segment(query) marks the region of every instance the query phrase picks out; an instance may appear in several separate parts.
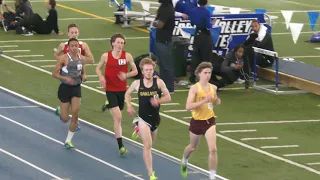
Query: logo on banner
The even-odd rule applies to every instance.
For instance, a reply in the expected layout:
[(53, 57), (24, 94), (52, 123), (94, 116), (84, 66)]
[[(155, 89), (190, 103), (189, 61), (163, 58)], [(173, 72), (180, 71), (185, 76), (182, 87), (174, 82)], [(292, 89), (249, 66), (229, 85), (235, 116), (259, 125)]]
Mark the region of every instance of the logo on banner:
[[(215, 49), (213, 49), (213, 52), (215, 52), (220, 55), (225, 55), (228, 53), (230, 46), (230, 42), (234, 45), (240, 44), (243, 43), (250, 33), (251, 31), (251, 26), (252, 20), (258, 19), (256, 18), (258, 17), (247, 18), (249, 17), (230, 18), (226, 18), (222, 16), (223, 17), (211, 17), (214, 22), (214, 26), (220, 26), (221, 28), (221, 32), (217, 42), (216, 45)], [(195, 26), (192, 26), (191, 22), (188, 20), (176, 19), (175, 23), (175, 27), (173, 31), (173, 36), (180, 36), (182, 35), (181, 30), (183, 28), (195, 28)], [(194, 39), (193, 35), (191, 35), (190, 42), (189, 51), (193, 51), (192, 45), (194, 41)], [(242, 36), (242, 38), (236, 39), (232, 38), (236, 36)]]

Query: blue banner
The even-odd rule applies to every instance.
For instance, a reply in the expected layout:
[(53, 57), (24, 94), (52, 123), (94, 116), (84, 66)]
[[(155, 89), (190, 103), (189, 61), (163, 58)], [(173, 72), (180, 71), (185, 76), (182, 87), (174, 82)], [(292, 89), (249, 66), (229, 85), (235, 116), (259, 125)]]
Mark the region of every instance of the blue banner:
[(319, 17), (319, 12), (308, 12), (308, 15), (310, 23), (311, 29), (314, 30), (316, 24)]
[[(243, 43), (251, 33), (251, 24), (252, 20), (258, 20), (262, 24), (263, 24), (268, 28), (268, 32), (272, 33), (271, 32), (271, 26), (267, 25), (264, 18), (264, 14), (257, 14), (216, 14), (212, 15), (212, 19), (214, 22), (214, 27), (220, 27), (219, 35), (214, 41), (215, 46), (213, 52), (218, 54), (224, 56), (231, 50), (236, 46)], [(176, 25), (173, 31), (173, 36), (181, 36), (181, 29), (186, 28), (196, 28), (191, 25), (190, 20), (184, 20), (181, 18), (176, 18), (175, 25)], [(156, 35), (155, 29), (151, 29), (150, 38), (150, 52), (155, 53), (154, 49), (155, 37), (155, 33)], [(191, 34), (190, 45), (188, 49), (189, 51), (189, 58), (192, 54), (192, 46), (194, 38)]]
[(260, 9), (256, 8), (255, 11), (256, 14), (264, 14), (268, 11), (265, 9)]

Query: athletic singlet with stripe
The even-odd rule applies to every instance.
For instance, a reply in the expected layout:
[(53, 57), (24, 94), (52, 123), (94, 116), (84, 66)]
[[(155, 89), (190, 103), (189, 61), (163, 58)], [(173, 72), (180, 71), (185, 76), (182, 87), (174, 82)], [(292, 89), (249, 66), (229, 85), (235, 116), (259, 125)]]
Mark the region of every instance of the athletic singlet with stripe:
[[(78, 55), (79, 60), (73, 60), (71, 56), (70, 56), (68, 52), (67, 55), (69, 58), (69, 63), (67, 65), (63, 66), (60, 72), (61, 75), (63, 76), (67, 76), (72, 78), (74, 82), (73, 86), (74, 85), (77, 85), (82, 83), (82, 74), (81, 76), (82, 71), (83, 61), (81, 59), (80, 55)], [(68, 84), (65, 80), (61, 80), (60, 79), (61, 83)]]
[(118, 74), (121, 72), (127, 73), (128, 71), (128, 69), (126, 57), (126, 53), (127, 52), (123, 51), (118, 59), (113, 57), (112, 52), (113, 51), (109, 51), (108, 54), (108, 58), (105, 67), (106, 90), (106, 91), (117, 92), (126, 91), (127, 89), (127, 82), (126, 80), (122, 81), (119, 79)]
[(158, 86), (157, 83), (157, 78), (153, 78), (153, 82), (152, 86), (148, 88), (144, 86), (143, 79), (142, 77), (140, 80), (140, 84), (138, 92), (139, 106), (139, 117), (141, 117), (143, 119), (148, 118), (154, 116), (159, 116), (159, 112), (160, 106), (156, 107), (153, 107), (151, 104), (150, 100), (152, 97), (156, 99), (160, 98), (161, 96), (161, 91)]
[[(80, 54), (84, 56), (85, 52), (83, 48), (83, 42), (81, 41), (79, 41), (79, 45), (78, 49), (80, 52)], [(63, 50), (64, 54), (66, 54), (70, 51), (69, 50), (68, 42), (65, 42), (64, 49)]]
[[(211, 103), (205, 103), (203, 104), (197, 108), (196, 108), (191, 111), (193, 119), (198, 120), (207, 120), (213, 117), (214, 117), (215, 114), (213, 108), (213, 104)], [(196, 84), (198, 91), (195, 97), (195, 101), (193, 102), (198, 102), (203, 100), (207, 95), (211, 95), (214, 98), (215, 95), (214, 90), (211, 84), (210, 85), (210, 90), (208, 91), (204, 91), (201, 86), (200, 83), (196, 83)]]

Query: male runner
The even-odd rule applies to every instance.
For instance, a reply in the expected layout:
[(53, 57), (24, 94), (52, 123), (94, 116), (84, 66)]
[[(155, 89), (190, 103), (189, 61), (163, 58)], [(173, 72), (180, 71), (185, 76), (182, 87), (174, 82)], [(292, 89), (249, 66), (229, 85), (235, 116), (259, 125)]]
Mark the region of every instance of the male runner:
[[(123, 50), (125, 43), (125, 37), (121, 34), (115, 34), (111, 37), (110, 42), (113, 49), (103, 54), (96, 68), (96, 73), (99, 77), (100, 85), (105, 88), (106, 92), (107, 99), (102, 110), (109, 109), (114, 121), (114, 130), (116, 139), (117, 139), (120, 155), (124, 155), (128, 153), (122, 142), (122, 126), (121, 128), (122, 115), (121, 110), (123, 110), (124, 104), (124, 95), (127, 89), (127, 78), (136, 76), (138, 72), (132, 56), (131, 54)], [(103, 76), (101, 70), (101, 69), (105, 64), (105, 71)], [(130, 64), (132, 71), (128, 73), (128, 64)]]
[(138, 92), (139, 105), (138, 120), (137, 124), (139, 128), (139, 133), (144, 145), (143, 152), (143, 157), (150, 180), (155, 180), (159, 179), (155, 175), (152, 165), (152, 155), (151, 150), (153, 142), (156, 138), (158, 128), (160, 124), (160, 116), (159, 112), (160, 108), (160, 104), (170, 102), (171, 98), (169, 91), (166, 86), (164, 82), (159, 78), (153, 76), (154, 71), (155, 67), (155, 63), (149, 58), (145, 58), (140, 62), (139, 66), (141, 69), (143, 76), (140, 80), (135, 80), (131, 85), (125, 94), (125, 98), (127, 106), (127, 111), (130, 115), (134, 115), (135, 111), (131, 104), (131, 94), (134, 90)]

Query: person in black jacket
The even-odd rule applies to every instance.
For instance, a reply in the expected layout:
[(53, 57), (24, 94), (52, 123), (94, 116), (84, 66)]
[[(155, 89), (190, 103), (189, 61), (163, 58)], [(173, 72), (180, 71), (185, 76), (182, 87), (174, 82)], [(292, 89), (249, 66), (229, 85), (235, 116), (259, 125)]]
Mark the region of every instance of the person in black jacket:
[[(272, 51), (274, 51), (274, 48), (272, 39), (271, 34), (267, 31), (267, 27), (266, 27), (257, 20), (253, 20), (251, 26), (252, 30), (254, 31), (250, 36), (244, 43), (246, 47), (246, 56), (248, 57), (250, 64), (251, 71), (253, 72), (254, 68), (254, 52), (252, 47), (256, 47)], [(272, 57), (260, 54), (257, 54), (257, 65), (261, 66), (262, 67), (267, 67), (272, 66), (273, 62), (274, 62), (274, 58)]]
[(55, 8), (56, 4), (56, 1), (54, 0), (49, 0), (46, 2), (46, 6), (48, 10), (48, 15), (45, 21), (43, 20), (39, 14), (35, 14), (32, 20), (32, 24), (31, 26), (33, 31), (39, 34), (49, 34), (53, 31), (58, 35), (63, 35), (63, 34), (60, 30), (59, 32), (58, 21), (58, 16), (57, 12)]
[(3, 27), (5, 31), (12, 30), (16, 30), (19, 28), (26, 27), (27, 29), (29, 28), (28, 25), (29, 25), (31, 20), (34, 15), (34, 13), (32, 7), (32, 6), (29, 0), (15, 0), (15, 10), (14, 10), (9, 6), (5, 4), (4, 5), (7, 11), (8, 12), (3, 13), (3, 17), (4, 19), (2, 22)]
[(245, 88), (248, 89), (249, 87), (249, 64), (245, 56), (244, 57), (245, 49), (244, 45), (240, 44), (241, 45), (238, 45), (231, 51), (227, 54), (221, 66), (221, 74), (220, 72), (221, 79), (211, 78), (210, 82), (215, 85), (219, 88), (235, 83), (244, 83), (245, 81)]

